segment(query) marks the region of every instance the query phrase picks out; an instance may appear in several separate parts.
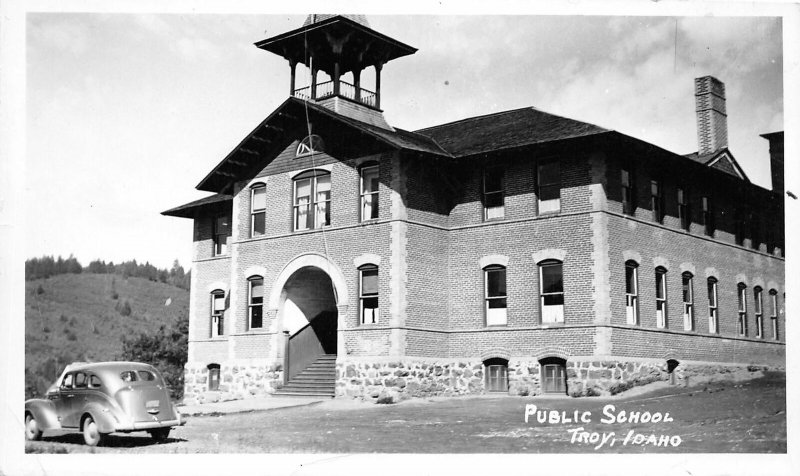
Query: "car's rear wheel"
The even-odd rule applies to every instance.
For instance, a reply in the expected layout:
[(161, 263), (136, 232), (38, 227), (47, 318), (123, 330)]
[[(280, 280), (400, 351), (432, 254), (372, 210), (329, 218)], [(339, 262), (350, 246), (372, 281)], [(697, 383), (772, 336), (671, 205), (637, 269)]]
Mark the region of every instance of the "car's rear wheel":
[(164, 428), (160, 428), (148, 431), (150, 434), (153, 440), (157, 442), (162, 442), (166, 441), (170, 432), (171, 428), (168, 427)]
[(39, 427), (38, 423), (32, 414), (26, 414), (25, 419), (25, 435), (27, 440), (32, 441), (40, 440), (42, 436), (42, 432)]
[(85, 417), (82, 429), (85, 443), (89, 446), (97, 446), (101, 445), (105, 437), (105, 434), (100, 432), (98, 427), (91, 415)]

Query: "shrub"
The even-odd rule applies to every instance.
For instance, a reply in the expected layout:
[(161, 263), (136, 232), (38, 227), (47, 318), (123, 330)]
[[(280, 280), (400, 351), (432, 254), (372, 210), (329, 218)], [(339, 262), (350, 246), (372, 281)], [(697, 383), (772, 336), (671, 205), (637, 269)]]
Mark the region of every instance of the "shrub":
[(48, 333), (52, 331), (51, 330), (48, 326), (44, 326), (42, 330), (44, 333)]
[(45, 293), (45, 291), (41, 283), (39, 283), (35, 290), (36, 295), (40, 295)]
[(65, 323), (69, 320), (68, 319), (66, 315), (62, 313), (59, 318), (61, 322)]
[(137, 361), (151, 364), (161, 372), (173, 398), (179, 400), (183, 397), (184, 366), (187, 360), (188, 312), (181, 312), (174, 320), (169, 327), (162, 325), (156, 333), (141, 333), (137, 336), (131, 337), (123, 336), (122, 343), (123, 350), (120, 358), (124, 360)]
[(111, 295), (111, 297), (113, 300), (117, 300), (119, 298), (119, 294), (115, 291), (113, 291)]
[(123, 316), (130, 316), (132, 312), (131, 306), (127, 300), (124, 300), (121, 305), (119, 303), (115, 306), (119, 313)]
[(75, 333), (70, 331), (67, 331), (67, 339), (70, 341), (77, 341), (77, 337)]

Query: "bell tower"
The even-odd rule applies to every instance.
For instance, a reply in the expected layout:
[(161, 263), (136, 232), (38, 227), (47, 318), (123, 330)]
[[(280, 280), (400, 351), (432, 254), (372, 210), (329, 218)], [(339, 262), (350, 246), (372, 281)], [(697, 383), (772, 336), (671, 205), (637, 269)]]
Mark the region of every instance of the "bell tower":
[[(392, 129), (384, 119), (381, 107), (381, 72), (384, 65), (391, 60), (415, 53), (416, 49), (371, 29), (364, 15), (325, 15), (313, 14), (308, 16), (302, 27), (255, 43), (258, 48), (280, 55), (290, 63), (290, 95), (328, 108), (340, 114), (387, 129)], [(297, 87), (297, 64), (302, 64), (309, 72), (310, 84)], [(369, 68), (374, 68), (374, 84), (367, 85), (373, 89), (365, 88), (361, 81), (362, 73)], [(349, 73), (353, 77), (350, 83), (342, 78)], [(324, 81), (319, 81), (320, 73), (327, 75)]]

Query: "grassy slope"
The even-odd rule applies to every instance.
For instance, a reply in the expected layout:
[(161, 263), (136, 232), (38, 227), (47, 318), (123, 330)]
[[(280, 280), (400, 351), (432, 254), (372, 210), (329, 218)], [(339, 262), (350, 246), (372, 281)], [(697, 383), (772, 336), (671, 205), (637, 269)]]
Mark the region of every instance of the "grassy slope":
[[(35, 385), (40, 395), (68, 362), (75, 361), (99, 361), (116, 359), (121, 351), (121, 338), (125, 335), (135, 335), (141, 332), (156, 332), (161, 324), (169, 324), (182, 312), (188, 312), (189, 292), (171, 285), (131, 277), (126, 279), (118, 275), (90, 274), (68, 274), (26, 282), (25, 344), (26, 360), (26, 397), (32, 396), (27, 387)], [(117, 309), (127, 299), (132, 311), (130, 316), (122, 316)], [(58, 359), (56, 366), (44, 364), (49, 359)], [(37, 295), (36, 290), (40, 284), (45, 292)], [(119, 298), (112, 298), (115, 290)]]

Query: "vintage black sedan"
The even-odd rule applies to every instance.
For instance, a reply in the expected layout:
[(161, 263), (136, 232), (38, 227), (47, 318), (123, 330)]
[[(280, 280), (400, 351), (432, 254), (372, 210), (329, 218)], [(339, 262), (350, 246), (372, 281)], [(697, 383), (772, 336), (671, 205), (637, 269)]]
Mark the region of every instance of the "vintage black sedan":
[(81, 432), (87, 445), (94, 446), (102, 444), (104, 437), (114, 432), (148, 431), (155, 441), (166, 441), (171, 429), (185, 423), (170, 399), (168, 391), (162, 377), (155, 368), (147, 364), (132, 362), (105, 362), (101, 363), (75, 363), (68, 365), (60, 377), (48, 390), (44, 399), (30, 399), (25, 402), (25, 435), (27, 440), (39, 440), (45, 432)]

